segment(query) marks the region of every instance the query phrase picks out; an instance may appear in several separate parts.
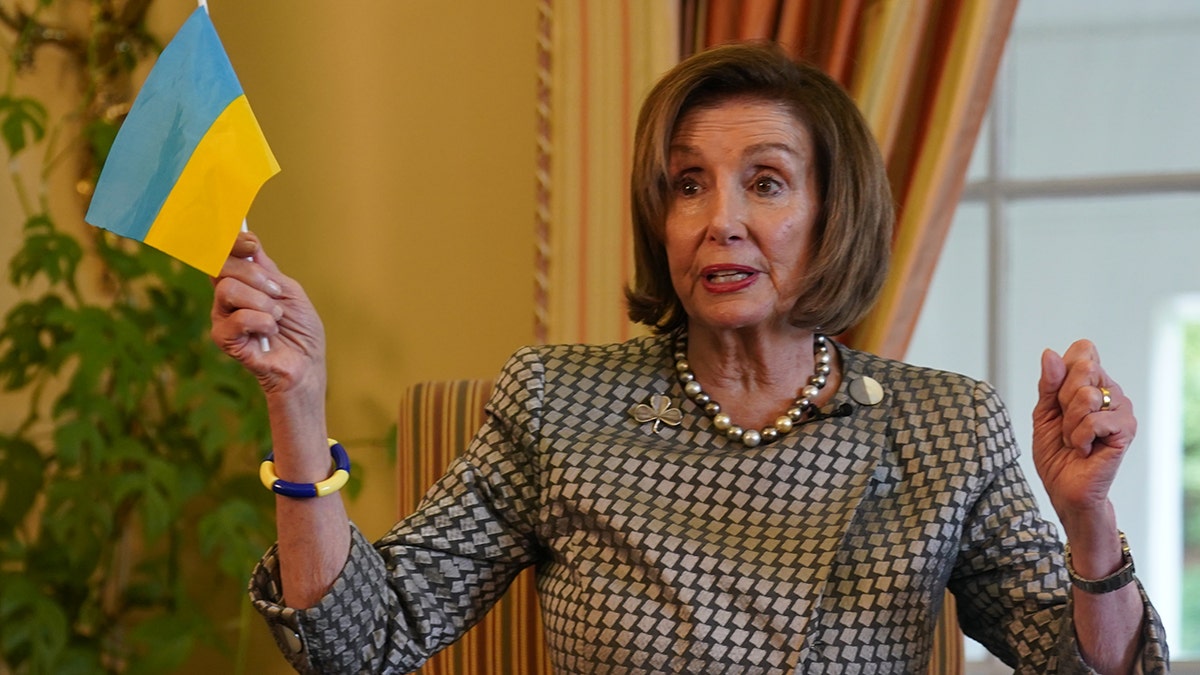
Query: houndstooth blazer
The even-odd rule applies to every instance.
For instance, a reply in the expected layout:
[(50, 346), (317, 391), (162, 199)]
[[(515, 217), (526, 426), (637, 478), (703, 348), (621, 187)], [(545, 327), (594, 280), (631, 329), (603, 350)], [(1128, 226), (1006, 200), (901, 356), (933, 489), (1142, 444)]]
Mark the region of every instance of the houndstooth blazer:
[[(838, 346), (845, 374), (826, 415), (765, 446), (748, 449), (714, 434), (708, 418), (684, 396), (675, 377), (670, 338), (655, 336), (607, 346), (568, 345), (520, 349), (508, 362), (488, 404), (488, 419), (465, 453), (426, 496), (418, 510), (371, 546), (355, 528), (348, 563), (324, 600), (302, 612), (281, 606), (275, 550), (269, 551), (251, 578), (251, 599), (272, 626), (282, 650), (301, 673), (409, 672), (476, 623), (525, 566), (535, 565), (547, 637), (556, 673), (923, 673), (945, 587), (956, 594), (963, 630), (1022, 673), (1091, 673), (1078, 654), (1061, 547), (1053, 526), (1041, 518), (1021, 470), (1007, 412), (990, 386), (959, 375), (907, 365)], [(1164, 672), (1168, 654), (1160, 621), (1142, 590), (1145, 615), (1141, 669), (1147, 673)], [(636, 421), (630, 409), (664, 393), (683, 414), (679, 426)], [(884, 399), (874, 406), (852, 398), (850, 384), (868, 376), (883, 385)]]

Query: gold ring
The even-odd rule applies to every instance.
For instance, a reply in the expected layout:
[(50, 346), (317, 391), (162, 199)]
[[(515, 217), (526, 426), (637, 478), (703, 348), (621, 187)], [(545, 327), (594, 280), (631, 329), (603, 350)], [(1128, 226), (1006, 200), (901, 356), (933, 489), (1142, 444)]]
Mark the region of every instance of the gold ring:
[(1112, 401), (1110, 391), (1103, 386), (1098, 386), (1102, 398), (1101, 399), (1100, 411), (1106, 411), (1110, 409)]

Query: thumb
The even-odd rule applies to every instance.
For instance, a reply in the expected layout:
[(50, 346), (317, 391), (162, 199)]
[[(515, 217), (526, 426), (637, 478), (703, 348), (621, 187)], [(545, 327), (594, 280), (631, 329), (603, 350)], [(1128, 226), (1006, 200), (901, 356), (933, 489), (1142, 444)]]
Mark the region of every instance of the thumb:
[(1038, 400), (1034, 409), (1034, 419), (1038, 420), (1058, 413), (1061, 409), (1058, 399), (1058, 393), (1066, 377), (1066, 366), (1061, 356), (1053, 350), (1045, 349), (1042, 354), (1041, 361), (1041, 373), (1038, 383)]

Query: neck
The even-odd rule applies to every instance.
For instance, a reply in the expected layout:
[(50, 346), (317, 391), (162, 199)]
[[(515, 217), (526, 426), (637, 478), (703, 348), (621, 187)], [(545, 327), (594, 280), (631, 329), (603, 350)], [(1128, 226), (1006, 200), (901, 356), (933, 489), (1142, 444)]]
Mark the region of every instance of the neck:
[[(762, 397), (785, 403), (792, 400), (814, 370), (813, 331), (789, 326), (784, 330), (715, 331), (690, 327), (687, 336), (687, 356), (696, 377), (715, 397), (720, 392), (722, 401), (734, 402)], [(767, 405), (773, 410), (777, 405)]]
[[(804, 416), (811, 416), (817, 407), (829, 401), (837, 387), (836, 350), (808, 330), (790, 327), (786, 335), (765, 335), (761, 333), (717, 333), (701, 331), (683, 338), (677, 346), (677, 364), (690, 397), (714, 420), (714, 425), (732, 421), (733, 426), (762, 432), (769, 439), (774, 436), (772, 428), (783, 430), (791, 426), (784, 418), (790, 415), (796, 423), (801, 419), (797, 412), (803, 408)], [(710, 400), (719, 401), (720, 417), (707, 405)], [(806, 386), (820, 381), (820, 385), (806, 390)]]

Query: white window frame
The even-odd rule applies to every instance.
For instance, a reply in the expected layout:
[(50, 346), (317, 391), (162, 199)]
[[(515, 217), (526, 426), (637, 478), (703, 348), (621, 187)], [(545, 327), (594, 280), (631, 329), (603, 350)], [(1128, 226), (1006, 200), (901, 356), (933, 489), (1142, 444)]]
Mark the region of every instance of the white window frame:
[[(1181, 193), (1200, 194), (1200, 173), (1129, 174), (1092, 177), (1041, 179), (1016, 179), (1009, 177), (1007, 158), (1011, 140), (1007, 114), (1011, 96), (1009, 62), (1006, 58), (997, 75), (984, 136), (977, 148), (987, 150), (984, 175), (973, 179), (965, 186), (960, 203), (983, 205), (985, 212), (985, 227), (987, 231), (987, 277), (986, 378), (1001, 391), (1009, 390), (1006, 376), (1009, 352), (1002, 326), (1007, 325), (1006, 316), (1009, 261), (1012, 249), (1007, 212), (1012, 203), (1030, 199), (1044, 200), (1123, 196), (1162, 196)], [(966, 669), (967, 675), (992, 675), (1011, 671), (989, 654), (985, 660), (968, 662)], [(1172, 672), (1184, 675), (1200, 675), (1200, 660), (1182, 661), (1176, 658), (1172, 664)]]

